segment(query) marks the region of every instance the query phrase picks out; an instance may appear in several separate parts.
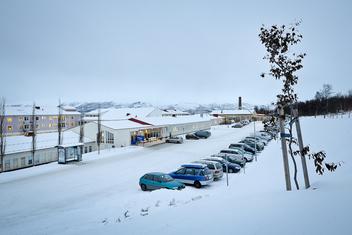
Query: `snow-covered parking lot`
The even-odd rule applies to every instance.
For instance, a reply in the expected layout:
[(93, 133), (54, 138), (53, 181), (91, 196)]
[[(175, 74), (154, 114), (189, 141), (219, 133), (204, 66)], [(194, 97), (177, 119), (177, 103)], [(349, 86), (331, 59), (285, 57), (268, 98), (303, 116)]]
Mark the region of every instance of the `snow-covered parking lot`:
[(279, 141), (272, 141), (258, 157), (258, 161), (247, 164), (245, 171), (229, 175), (230, 186), (227, 188), (225, 177), (220, 181), (201, 189), (188, 186), (183, 191), (158, 190), (151, 192), (142, 192), (138, 185), (139, 177), (147, 172), (156, 171), (170, 172), (178, 168), (180, 164), (189, 162), (215, 153), (249, 134), (253, 129), (252, 124), (240, 129), (217, 126), (212, 128), (212, 136), (205, 140), (186, 140), (184, 144), (165, 144), (148, 148), (132, 147), (103, 151), (99, 157), (95, 153), (85, 155), (83, 162), (77, 164), (59, 165), (55, 163), (23, 170), (0, 174), (0, 234), (181, 234), (212, 234), (216, 233), (245, 234), (350, 234), (352, 177), (349, 161), (351, 153), (347, 151), (352, 135), (350, 130), (352, 122), (349, 118), (339, 119), (306, 118), (301, 121), (305, 142), (311, 144), (311, 148), (318, 150), (325, 149), (331, 161), (345, 161), (336, 173), (328, 173), (323, 176), (317, 176), (313, 173), (312, 162), (308, 160), (312, 186), (310, 190), (285, 192), (281, 151)]

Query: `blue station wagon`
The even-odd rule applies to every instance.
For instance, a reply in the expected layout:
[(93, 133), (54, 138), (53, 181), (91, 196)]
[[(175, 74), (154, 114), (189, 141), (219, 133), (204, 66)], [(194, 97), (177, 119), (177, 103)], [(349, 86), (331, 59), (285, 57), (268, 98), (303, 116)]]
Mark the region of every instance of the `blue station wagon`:
[(202, 164), (193, 163), (191, 164), (185, 164), (181, 166), (181, 168), (176, 171), (169, 174), (172, 178), (176, 179), (182, 183), (194, 185), (196, 188), (200, 188), (204, 185), (207, 185), (213, 182), (213, 175), (206, 165)]
[(148, 173), (141, 177), (139, 181), (140, 186), (143, 191), (152, 190), (163, 188), (170, 189), (176, 189), (180, 190), (186, 187), (185, 186), (184, 184), (174, 179), (169, 175), (164, 173), (158, 172), (154, 172), (152, 173)]

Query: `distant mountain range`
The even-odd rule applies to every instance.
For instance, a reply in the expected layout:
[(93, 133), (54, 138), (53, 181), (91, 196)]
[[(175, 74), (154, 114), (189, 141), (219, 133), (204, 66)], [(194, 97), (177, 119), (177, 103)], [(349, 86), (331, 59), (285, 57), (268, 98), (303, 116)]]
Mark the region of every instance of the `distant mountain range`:
[[(174, 109), (188, 112), (192, 114), (206, 113), (215, 110), (230, 110), (237, 109), (239, 105), (232, 103), (217, 104), (215, 103), (210, 104), (188, 103), (184, 103), (156, 106), (149, 103), (139, 101), (130, 103), (117, 103), (111, 101), (107, 102), (96, 102), (76, 103), (78, 102), (72, 103), (67, 104), (74, 107), (80, 112), (88, 112), (99, 109), (112, 108), (112, 107), (117, 108), (130, 108), (153, 107), (157, 107), (163, 110), (168, 109)], [(248, 109), (253, 109), (255, 106), (247, 103), (243, 103), (242, 106)], [(258, 106), (261, 107), (268, 107), (266, 106)]]

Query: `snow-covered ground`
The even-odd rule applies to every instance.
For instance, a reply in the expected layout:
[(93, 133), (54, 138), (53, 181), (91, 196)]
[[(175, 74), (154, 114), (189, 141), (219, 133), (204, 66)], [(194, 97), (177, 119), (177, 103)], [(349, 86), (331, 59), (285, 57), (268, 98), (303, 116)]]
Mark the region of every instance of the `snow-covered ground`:
[[(167, 144), (146, 148), (132, 147), (103, 151), (100, 156), (91, 153), (84, 156), (85, 160), (81, 163), (66, 165), (50, 164), (28, 169), (0, 174), (0, 234), (186, 234), (212, 234), (216, 233), (247, 234), (351, 234), (352, 205), (349, 200), (352, 196), (352, 169), (349, 160), (352, 156), (348, 148), (352, 138), (352, 119), (345, 118), (336, 119), (306, 118), (302, 119), (302, 127), (305, 143), (309, 143), (312, 149), (317, 151), (323, 149), (327, 152), (329, 161), (345, 162), (335, 173), (326, 172), (325, 176), (317, 176), (313, 171), (313, 162), (308, 160), (312, 187), (308, 190), (285, 192), (280, 141), (272, 141), (258, 157), (258, 161), (247, 164), (245, 171), (229, 175), (230, 186), (227, 188), (225, 178), (201, 189), (189, 187), (181, 191), (161, 190), (150, 192), (143, 192), (138, 188), (138, 178), (146, 172), (155, 171), (171, 172), (181, 164), (215, 153), (252, 132), (252, 124), (239, 130), (222, 126), (213, 127), (211, 139), (203, 140), (186, 140), (183, 145)], [(299, 171), (300, 182), (302, 182), (302, 172)]]

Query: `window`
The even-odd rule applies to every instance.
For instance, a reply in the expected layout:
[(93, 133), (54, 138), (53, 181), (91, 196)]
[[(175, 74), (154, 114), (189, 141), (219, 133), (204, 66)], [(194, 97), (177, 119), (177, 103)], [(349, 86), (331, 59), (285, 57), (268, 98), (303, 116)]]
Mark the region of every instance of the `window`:
[(37, 115), (35, 118), (38, 122), (39, 118)]
[(105, 131), (105, 142), (110, 144), (114, 144), (114, 134), (111, 133), (107, 131)]
[(8, 117), (7, 120), (8, 123), (12, 123), (13, 119), (10, 117)]
[(8, 131), (12, 131), (13, 129), (13, 127), (11, 126), (9, 126), (7, 127)]
[(207, 164), (208, 168), (214, 170), (215, 170), (215, 168), (213, 164)]
[(147, 173), (147, 176), (146, 174), (144, 178), (148, 180), (154, 180), (154, 176), (152, 175), (148, 175)]
[(193, 168), (187, 168), (185, 172), (186, 175), (195, 175), (195, 172)]
[(29, 121), (29, 117), (27, 116), (25, 116), (24, 119), (25, 121)]
[(21, 160), (21, 167), (25, 167), (25, 157), (22, 157)]
[(89, 152), (92, 152), (92, 146), (89, 146)]
[(84, 149), (84, 153), (87, 153), (88, 151), (88, 147), (85, 147)]
[(182, 168), (178, 170), (174, 173), (179, 174), (185, 174), (186, 169), (184, 168)]
[(5, 170), (10, 170), (10, 160), (6, 160), (5, 163)]
[(52, 126), (51, 122), (50, 124), (49, 122), (49, 128), (53, 127)]
[(154, 175), (154, 181), (161, 182), (162, 180), (160, 176), (158, 175)]

